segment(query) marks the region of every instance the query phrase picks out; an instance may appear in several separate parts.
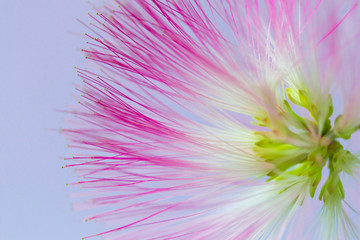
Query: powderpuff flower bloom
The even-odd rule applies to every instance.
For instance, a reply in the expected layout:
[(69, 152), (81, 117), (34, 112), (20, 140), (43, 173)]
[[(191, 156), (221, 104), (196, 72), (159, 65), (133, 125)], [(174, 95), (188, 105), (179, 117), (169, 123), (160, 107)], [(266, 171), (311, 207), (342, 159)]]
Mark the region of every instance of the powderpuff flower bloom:
[(345, 240), (360, 239), (359, 142), (360, 114), (359, 33), (360, 12), (357, 1), (315, 0), (140, 0), (124, 1), (116, 0), (97, 9), (97, 14), (89, 14), (92, 20), (88, 37), (90, 46), (82, 51), (96, 68), (77, 69), (83, 80), (81, 106), (72, 110), (77, 119), (69, 129), (64, 130), (72, 142), (71, 146), (79, 148), (88, 155), (74, 155), (67, 167), (75, 167), (81, 179), (76, 185), (89, 189), (85, 194), (88, 200), (76, 206), (81, 209), (95, 208), (97, 212), (86, 219), (104, 222), (111, 226), (108, 231), (94, 235), (110, 239), (213, 239), (217, 240), (266, 239), (290, 239)]

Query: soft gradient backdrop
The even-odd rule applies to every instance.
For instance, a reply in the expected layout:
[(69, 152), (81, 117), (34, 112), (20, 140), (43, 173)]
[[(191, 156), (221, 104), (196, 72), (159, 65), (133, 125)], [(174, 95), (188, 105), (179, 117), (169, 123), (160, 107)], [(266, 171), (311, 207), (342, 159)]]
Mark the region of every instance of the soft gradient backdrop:
[[(87, 234), (97, 233), (106, 229), (93, 223), (84, 223), (80, 220), (86, 213), (72, 211), (69, 194), (78, 190), (73, 187), (66, 187), (65, 183), (74, 181), (73, 170), (61, 169), (64, 157), (71, 155), (71, 151), (66, 148), (67, 142), (58, 132), (49, 129), (57, 129), (64, 126), (65, 114), (54, 111), (58, 109), (65, 109), (74, 102), (74, 82), (81, 82), (77, 76), (73, 66), (84, 66), (84, 55), (78, 50), (85, 45), (86, 40), (82, 34), (86, 32), (86, 28), (79, 23), (76, 18), (89, 22), (87, 14), (93, 8), (86, 0), (63, 0), (59, 1), (49, 0), (0, 0), (0, 79), (1, 83), (0, 96), (0, 240), (79, 240)], [(103, 2), (93, 0), (92, 3), (99, 4)]]

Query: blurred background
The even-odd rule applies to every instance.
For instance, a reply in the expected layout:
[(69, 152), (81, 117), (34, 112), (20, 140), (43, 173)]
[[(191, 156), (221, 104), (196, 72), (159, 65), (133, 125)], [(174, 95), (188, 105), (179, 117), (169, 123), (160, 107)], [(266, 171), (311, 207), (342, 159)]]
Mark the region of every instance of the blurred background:
[[(65, 138), (56, 131), (65, 125), (66, 114), (55, 111), (59, 109), (66, 110), (71, 105), (76, 103), (75, 96), (79, 94), (74, 89), (74, 84), (81, 83), (73, 66), (84, 66), (84, 56), (79, 50), (85, 46), (86, 40), (84, 34), (88, 29), (76, 20), (76, 17), (87, 23), (90, 21), (86, 13), (92, 9), (92, 5), (84, 0), (64, 0), (60, 1), (38, 0), (0, 0), (0, 152), (0, 240), (79, 240), (83, 237), (106, 230), (93, 223), (85, 223), (80, 219), (87, 214), (83, 212), (76, 212), (72, 210), (69, 194), (80, 190), (74, 187), (67, 187), (66, 184), (76, 180), (72, 169), (61, 169), (64, 164), (63, 158), (71, 156), (71, 150), (66, 147), (68, 143)], [(104, 1), (90, 1), (98, 6)]]

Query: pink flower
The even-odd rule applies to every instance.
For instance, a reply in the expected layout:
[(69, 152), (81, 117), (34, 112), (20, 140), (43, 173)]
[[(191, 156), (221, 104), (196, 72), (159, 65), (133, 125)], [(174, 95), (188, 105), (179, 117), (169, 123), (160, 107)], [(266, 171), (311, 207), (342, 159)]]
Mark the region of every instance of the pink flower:
[(75, 155), (67, 167), (75, 166), (81, 181), (73, 184), (94, 190), (86, 193), (91, 199), (77, 207), (107, 209), (87, 219), (106, 222), (112, 226), (110, 230), (97, 235), (110, 239), (214, 239), (218, 240), (247, 239), (360, 239), (359, 186), (358, 130), (360, 126), (359, 29), (360, 16), (357, 1), (245, 0), (144, 0), (118, 1), (102, 7), (92, 19), (89, 48), (83, 50), (90, 61), (97, 64), (92, 70), (77, 69), (83, 81), (81, 107), (72, 111), (78, 119), (66, 132), (76, 148), (84, 149), (89, 155), (85, 156)]

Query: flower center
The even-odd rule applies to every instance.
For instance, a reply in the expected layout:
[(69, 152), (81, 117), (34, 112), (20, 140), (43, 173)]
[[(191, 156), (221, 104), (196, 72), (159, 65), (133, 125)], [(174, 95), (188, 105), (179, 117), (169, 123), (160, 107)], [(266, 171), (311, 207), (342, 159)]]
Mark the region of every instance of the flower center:
[[(263, 131), (256, 131), (256, 135), (260, 138), (252, 149), (256, 155), (272, 166), (271, 170), (267, 173), (268, 181), (288, 183), (282, 192), (287, 190), (291, 186), (297, 184), (299, 179), (313, 198), (321, 179), (322, 169), (327, 165), (329, 169), (329, 175), (319, 194), (319, 199), (330, 204), (338, 204), (345, 196), (344, 189), (340, 177), (340, 173), (344, 172), (351, 175), (354, 164), (356, 164), (357, 158), (350, 152), (343, 147), (338, 140), (339, 138), (348, 139), (360, 126), (349, 128), (339, 127), (343, 116), (339, 115), (332, 128), (330, 118), (333, 113), (333, 108), (332, 99), (329, 94), (325, 99), (312, 100), (309, 91), (303, 90), (294, 90), (287, 87), (285, 98), (281, 102), (277, 104), (277, 109), (265, 113), (255, 118), (256, 120), (255, 124), (267, 129)], [(292, 109), (299, 107), (308, 112), (311, 118), (305, 118), (300, 116)]]

